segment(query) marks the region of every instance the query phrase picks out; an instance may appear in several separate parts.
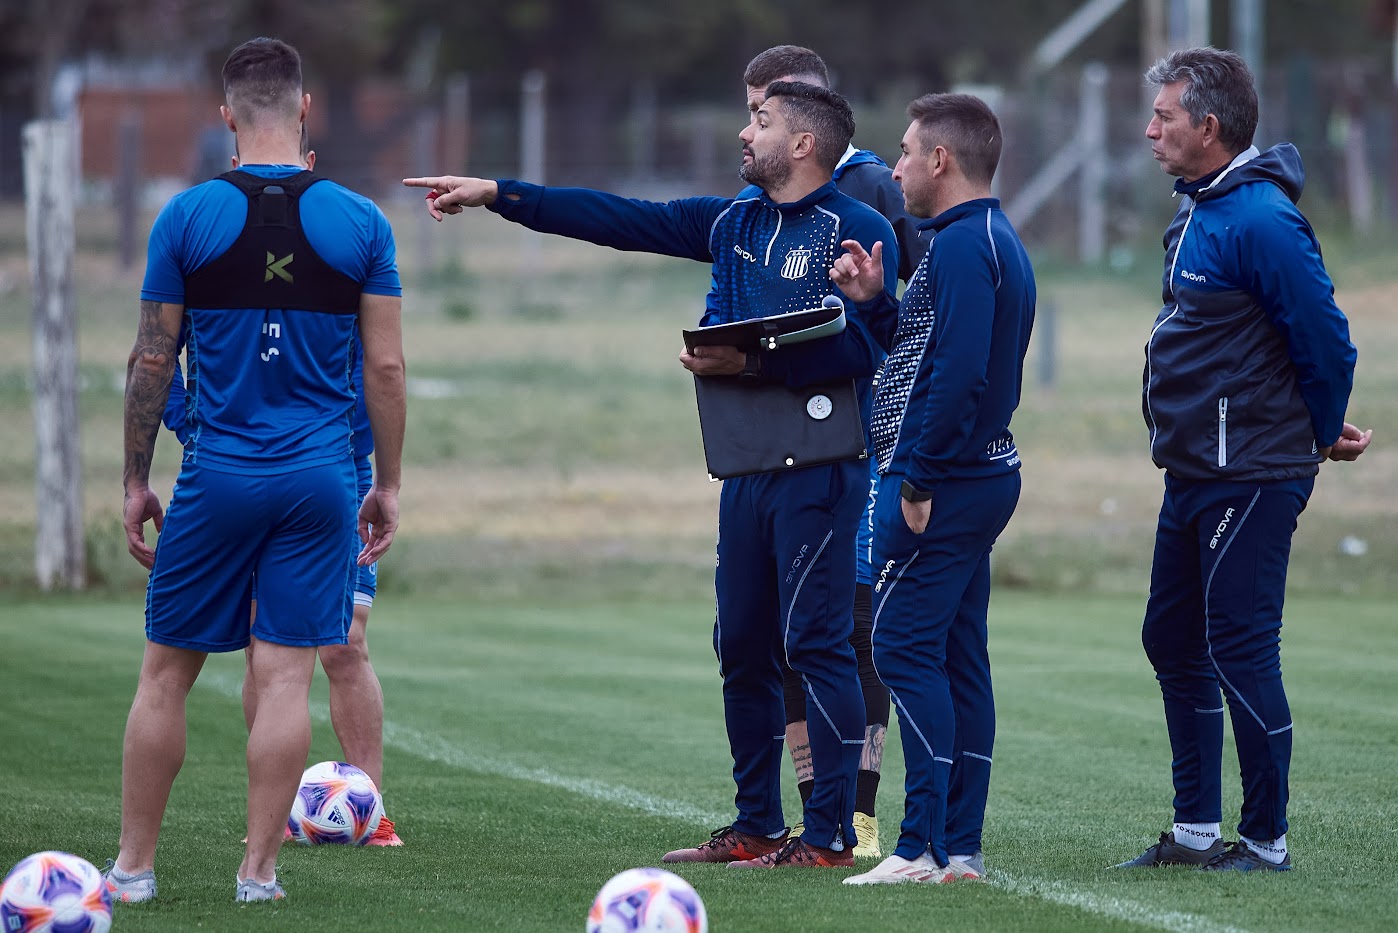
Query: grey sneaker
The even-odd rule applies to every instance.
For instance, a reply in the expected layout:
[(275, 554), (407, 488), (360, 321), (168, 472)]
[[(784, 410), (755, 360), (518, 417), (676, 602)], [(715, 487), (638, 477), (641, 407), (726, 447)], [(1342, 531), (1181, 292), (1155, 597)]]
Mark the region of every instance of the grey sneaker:
[(1226, 848), (1199, 868), (1204, 871), (1291, 871), (1293, 866), (1288, 852), (1281, 863), (1272, 863), (1263, 858), (1244, 842), (1240, 841), (1227, 844)]
[(154, 871), (150, 870), (134, 875), (123, 872), (116, 867), (114, 860), (108, 859), (102, 871), (106, 886), (113, 902), (130, 903), (141, 903), (155, 898), (157, 889)]
[(968, 880), (973, 881), (982, 880), (985, 873), (983, 855), (982, 851), (978, 851), (968, 858), (964, 859), (953, 857), (949, 859), (948, 867), (957, 880)]
[(1217, 840), (1206, 850), (1195, 850), (1176, 842), (1173, 832), (1161, 833), (1159, 842), (1134, 859), (1112, 866), (1114, 868), (1132, 868), (1183, 865), (1203, 866), (1212, 859), (1224, 853), (1226, 847), (1230, 845), (1221, 839)]
[(238, 878), (236, 895), (235, 900), (239, 902), (269, 901), (282, 899), (286, 897), (285, 891), (275, 879), (271, 882), (263, 884), (251, 879)]

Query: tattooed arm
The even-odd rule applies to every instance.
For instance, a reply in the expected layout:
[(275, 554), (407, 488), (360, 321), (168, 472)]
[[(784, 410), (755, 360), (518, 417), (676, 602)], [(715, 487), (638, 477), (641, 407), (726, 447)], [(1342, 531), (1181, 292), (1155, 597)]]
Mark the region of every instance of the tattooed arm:
[(166, 404), (177, 355), (178, 337), (184, 309), (182, 305), (141, 300), (138, 333), (128, 363), (124, 410), (124, 498), (123, 521), (130, 554), (148, 570), (154, 563), (154, 551), (145, 543), (143, 525), (148, 520), (153, 520), (158, 533), (163, 525), (163, 512), (158, 498), (148, 486), (151, 462), (162, 414)]

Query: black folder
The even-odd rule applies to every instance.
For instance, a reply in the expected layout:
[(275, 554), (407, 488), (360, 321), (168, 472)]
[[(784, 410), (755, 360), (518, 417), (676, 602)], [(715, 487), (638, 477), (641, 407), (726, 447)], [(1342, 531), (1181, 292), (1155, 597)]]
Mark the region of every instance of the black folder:
[[(854, 380), (844, 380), (793, 388), (785, 385), (747, 384), (736, 376), (695, 376), (696, 398), (708, 471), (712, 479), (726, 479), (744, 475), (774, 472), (867, 457), (863, 421)], [(844, 331), (844, 306), (832, 295), (821, 308), (684, 331), (685, 346), (734, 346), (747, 352), (774, 350), (787, 345), (832, 336)]]

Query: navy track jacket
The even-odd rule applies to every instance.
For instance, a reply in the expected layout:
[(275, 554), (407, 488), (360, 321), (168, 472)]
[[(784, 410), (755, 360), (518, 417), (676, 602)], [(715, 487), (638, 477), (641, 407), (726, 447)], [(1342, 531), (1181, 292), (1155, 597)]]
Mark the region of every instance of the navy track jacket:
[(1316, 475), (1320, 458), (1316, 448), (1333, 444), (1341, 433), (1357, 355), (1310, 225), (1295, 206), (1304, 185), (1304, 169), (1295, 146), (1283, 143), (1261, 154), (1255, 147), (1241, 153), (1213, 183), (1184, 200), (1166, 233), (1162, 307), (1147, 344), (1142, 403), (1154, 462), (1179, 479), (1265, 481)]
[(881, 473), (901, 474), (918, 489), (932, 491), (943, 478), (991, 476), (1019, 469), (1020, 458), (1008, 425), (1021, 396), (1023, 362), (1034, 320), (1036, 289), (1032, 267), (1018, 237), (995, 197), (966, 201), (919, 225), (933, 236), (928, 249), (904, 295), (901, 306), (885, 294), (860, 307), (879, 320), (887, 318), (889, 305), (898, 312), (896, 337), (879, 382), (871, 431)]
[[(539, 231), (567, 236), (622, 250), (651, 252), (713, 263), (714, 295), (701, 323), (706, 326), (820, 307), (824, 295), (839, 294), (828, 275), (845, 239), (854, 239), (867, 249), (877, 240), (884, 240), (885, 283), (896, 282), (898, 257), (889, 223), (873, 209), (843, 194), (830, 182), (795, 203), (775, 204), (765, 194), (743, 199), (696, 197), (662, 203), (630, 199), (588, 189), (543, 187), (512, 180), (498, 180), (499, 195), (490, 209), (507, 219)], [(839, 336), (763, 352), (762, 381), (798, 386), (844, 378), (861, 380), (861, 394), (867, 396), (867, 382), (884, 354), (873, 333), (891, 336), (894, 321), (866, 320), (846, 298), (847, 327)]]

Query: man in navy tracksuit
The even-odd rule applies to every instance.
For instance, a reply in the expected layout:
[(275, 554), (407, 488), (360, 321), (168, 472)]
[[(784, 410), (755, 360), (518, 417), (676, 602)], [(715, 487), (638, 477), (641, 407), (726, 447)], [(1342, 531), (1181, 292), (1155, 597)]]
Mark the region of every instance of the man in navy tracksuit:
[[(725, 713), (734, 765), (738, 818), (701, 846), (669, 852), (664, 861), (728, 862), (747, 867), (852, 865), (855, 776), (864, 739), (864, 710), (853, 652), (848, 643), (853, 605), (855, 534), (867, 492), (865, 463), (854, 461), (726, 480), (720, 501), (715, 642), (724, 683)], [(481, 205), (525, 226), (626, 250), (641, 250), (712, 262), (717, 300), (702, 319), (705, 326), (816, 307), (831, 289), (828, 273), (845, 242), (890, 244), (885, 278), (892, 283), (898, 267), (892, 229), (874, 210), (840, 193), (829, 179), (855, 128), (847, 103), (832, 91), (803, 83), (777, 82), (754, 121), (739, 135), (744, 144), (743, 178), (764, 191), (745, 199), (692, 198), (663, 203), (628, 200), (600, 192), (450, 177), (405, 180), (405, 184), (434, 190), (428, 204), (435, 216)], [(882, 353), (871, 332), (871, 323), (850, 306), (847, 327), (839, 336), (745, 356), (734, 348), (701, 347), (680, 356), (686, 368), (700, 375), (741, 375), (748, 380), (797, 386), (837, 379), (858, 379), (862, 400)], [(779, 778), (784, 726), (779, 662), (783, 655), (801, 675), (812, 707), (821, 711), (810, 732), (818, 781), (805, 811), (805, 835), (789, 840), (780, 802)], [(876, 329), (891, 334), (890, 320)]]
[[(902, 184), (908, 209), (931, 235), (930, 246), (902, 301), (893, 345), (876, 396), (872, 432), (882, 476), (875, 511), (873, 660), (899, 714), (907, 773), (905, 814), (895, 852), (868, 873), (845, 879), (847, 884), (941, 882), (982, 877), (981, 832), (988, 789), (995, 723), (987, 645), (991, 547), (1014, 511), (1020, 491), (1019, 456), (1008, 425), (1020, 398), (1023, 362), (1033, 322), (1036, 292), (1032, 268), (1018, 237), (989, 189), (1003, 143), (998, 122), (984, 102), (970, 95), (938, 94), (914, 100), (895, 175)], [(883, 320), (893, 300), (880, 292), (877, 259), (854, 247), (838, 261), (831, 277), (874, 319)]]
[[(851, 643), (857, 660), (866, 713), (865, 744), (857, 774), (854, 825), (857, 838), (855, 857), (881, 858), (876, 802), (890, 709), (888, 691), (879, 679), (872, 661), (871, 633), (873, 624), (870, 568), (872, 541), (873, 497), (877, 491), (877, 460), (870, 457), (870, 500), (860, 527), (856, 555), (856, 585)], [(885, 163), (872, 150), (856, 149), (852, 142), (834, 169), (833, 180), (840, 191), (874, 208), (888, 220), (895, 232), (899, 254), (898, 278), (908, 283), (926, 250), (927, 240), (905, 208), (902, 189)], [(829, 88), (829, 73), (824, 61), (816, 52), (800, 46), (784, 45), (766, 49), (751, 60), (744, 73), (749, 111), (755, 117), (766, 96), (766, 87), (776, 81), (799, 81)], [(783, 664), (783, 694), (787, 722), (786, 737), (803, 803), (814, 789), (805, 689), (798, 673)], [(739, 198), (760, 193), (760, 189), (750, 188), (739, 194)], [(801, 826), (792, 829), (793, 835), (801, 835)], [(711, 291), (709, 301), (714, 302), (716, 293)]]
[[(1206, 47), (1175, 52), (1148, 71), (1147, 81), (1160, 88), (1146, 135), (1164, 172), (1178, 177), (1179, 209), (1165, 236), (1164, 303), (1146, 346), (1143, 401), (1153, 460), (1167, 472), (1142, 640), (1161, 687), (1173, 760), (1174, 826), (1140, 856), (1118, 867), (1193, 864), (1208, 870), (1289, 870), (1286, 813), (1292, 722), (1280, 672), (1279, 640), (1291, 537), (1325, 458), (1353, 460), (1368, 444), (1370, 435), (1344, 422), (1356, 355), (1312, 230), (1295, 206), (1305, 178), (1299, 155), (1289, 143), (1261, 153), (1251, 144), (1258, 117), (1253, 77), (1239, 55)], [(1220, 836), (1224, 697), (1231, 717), (1244, 786), (1239, 842), (1225, 844)]]

